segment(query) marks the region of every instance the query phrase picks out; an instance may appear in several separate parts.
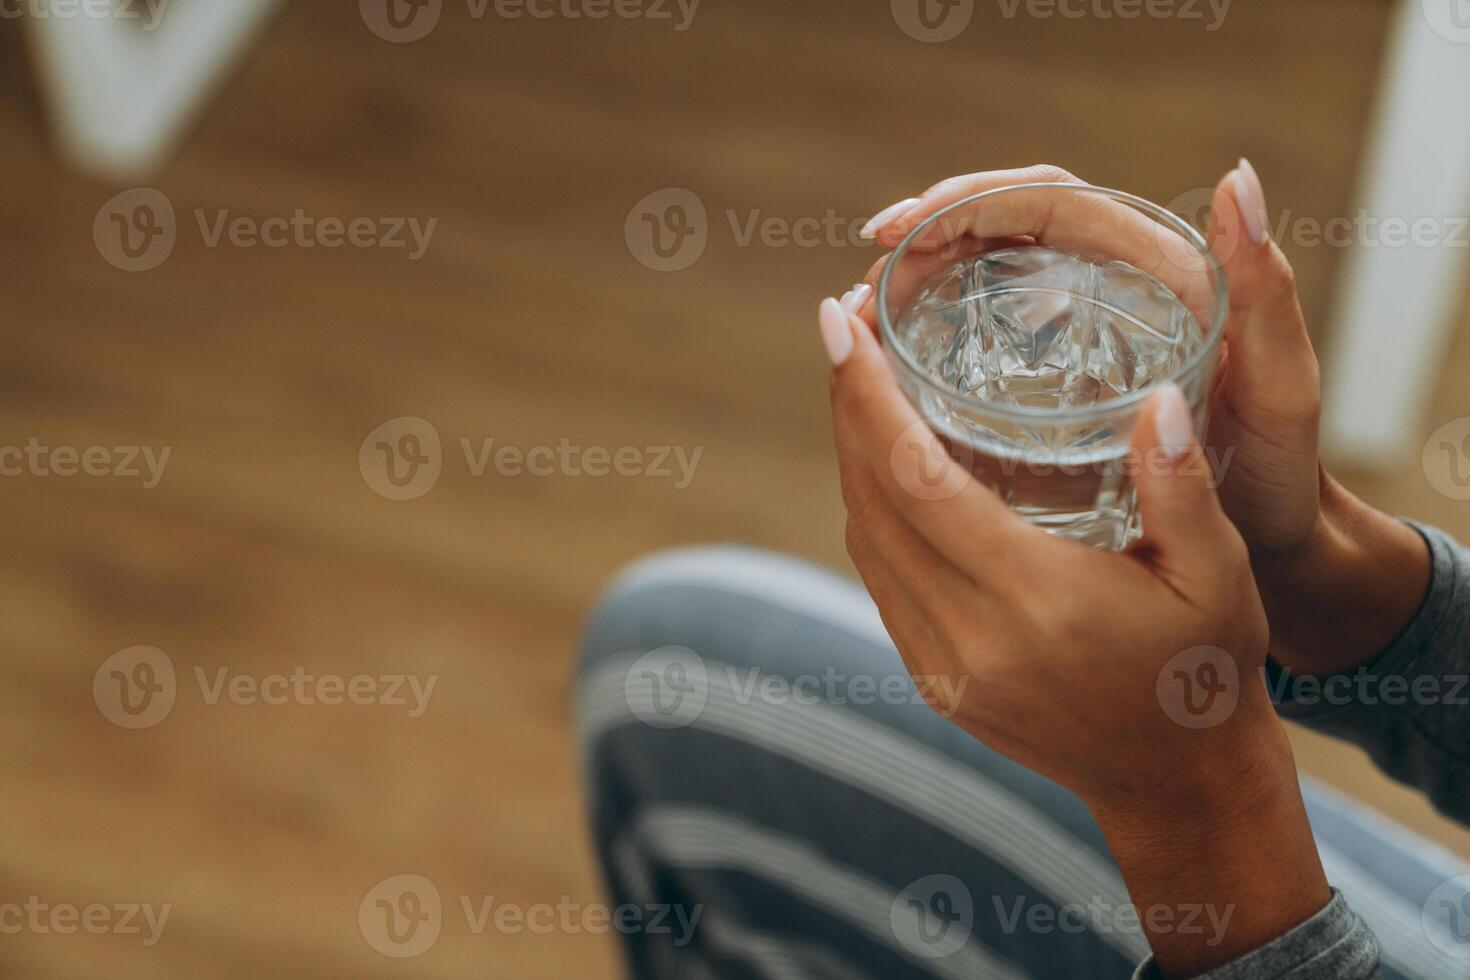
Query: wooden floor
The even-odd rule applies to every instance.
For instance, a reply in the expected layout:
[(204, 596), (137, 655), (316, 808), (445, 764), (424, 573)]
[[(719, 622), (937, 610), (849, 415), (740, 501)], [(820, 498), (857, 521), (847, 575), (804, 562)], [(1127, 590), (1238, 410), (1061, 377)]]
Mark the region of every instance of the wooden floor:
[[(1324, 218), (1347, 210), (1388, 7), (1377, 0), (1236, 5), (1219, 33), (1184, 23), (1010, 20), (983, 3), (965, 36), (947, 45), (920, 45), (897, 30), (884, 3), (710, 0), (682, 34), (666, 21), (474, 20), (454, 1), (429, 39), (396, 46), (366, 31), (352, 2), (294, 0), (167, 171), (154, 180), (180, 214), (178, 247), (159, 270), (129, 275), (103, 262), (91, 238), (96, 211), (118, 189), (68, 175), (51, 156), (13, 21), (0, 21), (0, 255), (6, 286), (0, 342), (0, 417), (6, 445), (173, 447), (163, 481), (25, 476), (0, 480), (1, 690), (0, 901), (173, 905), (162, 943), (146, 949), (135, 935), (0, 935), (0, 972), (9, 977), (604, 977), (619, 973), (614, 944), (596, 935), (474, 935), (454, 913), (432, 951), (407, 962), (380, 957), (358, 931), (357, 905), (374, 883), (401, 872), (429, 876), (456, 913), (460, 894), (518, 904), (599, 900), (579, 795), (569, 691), (578, 624), (605, 578), (636, 554), (688, 542), (738, 539), (846, 568), (814, 310), (820, 296), (843, 291), (876, 256), (866, 248), (742, 246), (727, 217), (859, 219), (947, 174), (1048, 160), (1162, 201), (1212, 182), (1244, 152), (1262, 170), (1275, 209)], [(290, 215), (299, 208), (314, 216), (439, 218), (428, 255), (411, 263), (400, 250), (206, 247), (192, 214)], [(386, 706), (208, 704), (192, 681), (195, 667), (252, 674), (434, 673), (439, 685), (423, 718)], [(457, 451), (460, 437), (520, 446), (676, 446), (704, 451), (691, 486), (655, 478), (471, 477)], [(408, 414), (431, 420), (446, 443), (444, 476), (426, 497), (399, 504), (373, 494), (358, 471), (358, 445), (379, 422)], [(174, 713), (154, 728), (128, 732), (106, 721), (92, 700), (92, 674), (112, 652), (141, 643), (165, 650), (181, 677)], [(660, 274), (637, 262), (623, 238), (625, 217), (638, 199), (667, 186), (693, 189), (710, 212), (709, 249), (690, 270)], [(1359, 753), (1302, 736), (1302, 763), (1470, 855), (1470, 836), (1437, 823), (1422, 803), (1373, 774)], [(1470, 510), (1435, 495), (1416, 468), (1358, 484), (1377, 502), (1470, 535)], [(1307, 312), (1321, 320), (1337, 255), (1323, 248), (1295, 250)], [(1436, 422), (1470, 411), (1470, 391), (1445, 385)], [(1462, 343), (1446, 376), (1464, 376), (1470, 349)]]

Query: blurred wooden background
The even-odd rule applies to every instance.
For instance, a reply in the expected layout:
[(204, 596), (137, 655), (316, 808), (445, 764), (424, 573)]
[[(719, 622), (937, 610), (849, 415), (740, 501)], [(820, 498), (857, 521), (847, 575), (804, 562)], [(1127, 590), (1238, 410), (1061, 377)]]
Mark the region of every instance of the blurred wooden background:
[[(20, 476), (0, 479), (0, 615), (6, 625), (0, 693), (0, 901), (172, 903), (164, 940), (152, 949), (127, 936), (0, 936), (0, 972), (12, 977), (585, 977), (617, 975), (616, 948), (606, 936), (470, 934), (455, 911), (461, 893), (521, 904), (599, 900), (576, 778), (569, 684), (580, 619), (607, 576), (639, 553), (692, 541), (743, 540), (846, 568), (814, 309), (821, 296), (842, 293), (877, 255), (864, 247), (740, 246), (725, 216), (859, 220), (947, 174), (1048, 161), (1163, 202), (1214, 181), (1246, 153), (1263, 173), (1273, 212), (1324, 219), (1347, 212), (1388, 10), (1379, 0), (1319, 0), (1234, 6), (1219, 32), (1184, 22), (1007, 19), (986, 3), (959, 40), (922, 45), (898, 30), (886, 4), (708, 0), (684, 33), (665, 20), (475, 20), (455, 1), (426, 40), (391, 45), (366, 30), (354, 2), (295, 0), (155, 185), (179, 211), (179, 244), (162, 268), (130, 275), (106, 263), (91, 238), (96, 212), (119, 189), (69, 176), (51, 157), (15, 21), (0, 21), (0, 260), (7, 286), (0, 340), (0, 444), (172, 446), (167, 474), (154, 490), (125, 479)], [(194, 666), (248, 673), (434, 673), (440, 683), (422, 719), (388, 707), (206, 705), (191, 681)], [(703, 447), (697, 478), (684, 490), (658, 478), (471, 478), (457, 449), (460, 436), (502, 444)], [(206, 248), (192, 214), (226, 208), (245, 216), (438, 217), (430, 251), (420, 262), (388, 249)], [(357, 928), (357, 903), (377, 881), (400, 872), (429, 876), (453, 908), (437, 946), (416, 960), (390, 961), (370, 949)], [(397, 504), (373, 494), (357, 469), (358, 444), (380, 422), (407, 414), (431, 420), (445, 441), (445, 475), (425, 498)], [(160, 726), (127, 732), (103, 719), (91, 697), (92, 674), (112, 652), (138, 643), (161, 647), (181, 671), (178, 705)], [(638, 263), (624, 239), (624, 217), (643, 196), (669, 186), (695, 190), (711, 214), (708, 251), (687, 271), (660, 274)], [(1302, 735), (1302, 765), (1470, 855), (1470, 838), (1373, 773), (1359, 752)], [(1438, 496), (1417, 467), (1352, 484), (1377, 504), (1470, 535), (1470, 506)], [(1293, 249), (1308, 315), (1320, 322), (1338, 254), (1325, 246)], [(1461, 342), (1425, 432), (1470, 408)]]

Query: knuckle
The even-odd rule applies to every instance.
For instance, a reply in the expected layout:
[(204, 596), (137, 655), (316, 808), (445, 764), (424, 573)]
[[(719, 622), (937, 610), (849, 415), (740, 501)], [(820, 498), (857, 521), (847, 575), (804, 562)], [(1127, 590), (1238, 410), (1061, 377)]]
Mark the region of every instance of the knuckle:
[(1065, 183), (1080, 184), (1084, 182), (1068, 171), (1056, 165), (1043, 163), (1027, 168), (1028, 175), (1037, 182)]
[(1296, 271), (1279, 246), (1273, 241), (1270, 246), (1269, 262), (1270, 288), (1277, 297), (1295, 297), (1298, 287)]
[(927, 198), (932, 195), (944, 198), (963, 195), (982, 174), (969, 174), (948, 177), (941, 180), (930, 187), (923, 196)]

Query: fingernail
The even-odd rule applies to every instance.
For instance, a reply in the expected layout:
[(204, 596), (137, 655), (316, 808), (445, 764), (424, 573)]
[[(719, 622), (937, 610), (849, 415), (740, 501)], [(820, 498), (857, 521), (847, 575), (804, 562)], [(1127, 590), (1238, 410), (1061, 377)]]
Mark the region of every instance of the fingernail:
[(872, 293), (872, 287), (865, 283), (857, 285), (844, 296), (840, 304), (843, 310), (848, 313), (855, 313), (865, 305)]
[(819, 310), (819, 326), (821, 337), (829, 359), (834, 367), (839, 366), (849, 357), (853, 348), (854, 340), (848, 322), (848, 315), (844, 312), (836, 299), (828, 298), (821, 303)]
[(1266, 203), (1264, 192), (1259, 176), (1250, 162), (1245, 158), (1241, 158), (1238, 167), (1239, 180), (1237, 184), (1239, 195), (1237, 203), (1249, 237), (1253, 244), (1260, 245), (1266, 240), (1268, 233)]
[(882, 210), (866, 223), (860, 232), (860, 238), (870, 240), (876, 237), (877, 232), (897, 218), (908, 211), (919, 202), (920, 198), (909, 198), (894, 204)]
[(1188, 405), (1180, 388), (1172, 382), (1162, 387), (1155, 399), (1158, 403), (1155, 414), (1156, 433), (1159, 446), (1169, 458), (1174, 459), (1182, 456), (1191, 450), (1195, 441), (1194, 425)]

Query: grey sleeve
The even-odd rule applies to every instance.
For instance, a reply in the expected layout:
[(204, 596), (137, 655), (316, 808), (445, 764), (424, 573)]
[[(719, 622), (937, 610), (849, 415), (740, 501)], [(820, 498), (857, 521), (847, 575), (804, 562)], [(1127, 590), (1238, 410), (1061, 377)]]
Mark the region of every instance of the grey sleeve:
[(1356, 743), (1366, 750), (1378, 767), (1394, 779), (1424, 791), (1442, 813), (1463, 823), (1470, 823), (1470, 693), (1470, 551), (1439, 530), (1412, 524), (1430, 546), (1432, 579), (1421, 609), (1396, 640), (1373, 661), (1353, 672), (1321, 680), (1292, 676), (1274, 664), (1268, 666), (1268, 683), (1280, 714), (1315, 730)]
[[(1380, 948), (1374, 935), (1348, 906), (1340, 894), (1334, 890), (1332, 900), (1322, 911), (1271, 943), (1200, 977), (1195, 980), (1366, 980), (1380, 977), (1379, 962)], [(1151, 957), (1134, 973), (1134, 980), (1163, 980)]]

